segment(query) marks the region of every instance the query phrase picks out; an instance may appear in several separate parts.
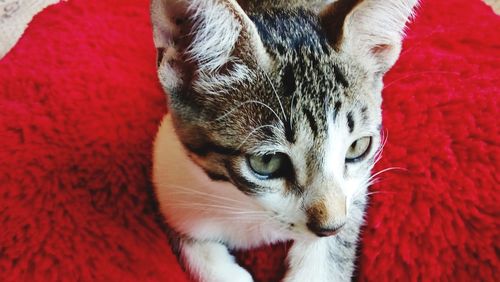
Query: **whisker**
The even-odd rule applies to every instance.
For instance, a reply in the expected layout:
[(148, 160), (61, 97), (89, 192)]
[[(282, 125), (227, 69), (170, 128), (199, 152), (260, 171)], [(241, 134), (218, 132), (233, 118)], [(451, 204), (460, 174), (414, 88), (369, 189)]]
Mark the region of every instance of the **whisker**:
[(295, 91), (292, 95), (292, 97), (290, 105), (290, 126), (293, 130), (293, 122), (295, 114), (295, 112), (293, 110), (294, 101), (296, 96), (297, 91)]
[(181, 190), (182, 191), (176, 191), (174, 192), (170, 191), (166, 193), (172, 194), (177, 193), (175, 194), (180, 194), (184, 193), (185, 194), (196, 194), (200, 196), (203, 196), (210, 197), (223, 200), (240, 204), (248, 205), (249, 203), (244, 201), (240, 201), (235, 199), (213, 194), (208, 193), (193, 189), (188, 187), (177, 185), (169, 185), (170, 187), (174, 187)]
[(237, 150), (239, 150), (250, 137), (259, 130), (263, 128), (269, 127), (272, 128), (277, 129), (279, 132), (279, 129), (272, 125), (264, 125), (260, 126), (251, 131), (241, 143), (236, 149)]
[(210, 220), (214, 220), (230, 222), (238, 221), (239, 223), (243, 222), (250, 223), (255, 223), (262, 222), (267, 218), (265, 217), (256, 217), (236, 216), (220, 216), (218, 217), (209, 217)]
[[(228, 213), (224, 213), (224, 214), (217, 215), (217, 217), (224, 218), (232, 218), (230, 219), (239, 218), (257, 219), (260, 220), (266, 219), (268, 218), (268, 214), (237, 214), (239, 213), (232, 214)], [(209, 218), (213, 218), (215, 217), (211, 217)]]
[(212, 204), (198, 203), (194, 203), (182, 202), (174, 203), (172, 202), (168, 204), (173, 207), (180, 207), (191, 208), (195, 209), (198, 208), (202, 209), (205, 208), (205, 210), (213, 208), (224, 210), (225, 213), (229, 213), (243, 215), (263, 215), (267, 213), (263, 212), (255, 211), (250, 211), (233, 207)]
[(171, 207), (187, 209), (194, 210), (209, 211), (213, 212), (214, 210), (215, 209), (219, 211), (223, 211), (225, 213), (229, 215), (239, 215), (261, 217), (266, 217), (268, 213), (262, 212), (255, 212), (247, 211), (239, 209), (233, 209), (232, 207), (228, 207), (216, 205), (206, 204), (181, 203), (177, 203), (173, 204), (171, 203), (170, 205)]
[(411, 73), (400, 78), (398, 78), (392, 81), (387, 83), (384, 87), (383, 90), (387, 89), (387, 88), (396, 83), (400, 81), (415, 77), (420, 75), (433, 74), (447, 74), (460, 75), (460, 73), (459, 72), (439, 71), (421, 71), (423, 72), (419, 72)]
[[(247, 226), (259, 226), (259, 222), (256, 220), (235, 219), (230, 218), (224, 219), (226, 218), (210, 218), (220, 223), (227, 224), (233, 224), (237, 221), (239, 223), (246, 223)], [(248, 231), (250, 231), (249, 229)]]
[(262, 105), (263, 106), (270, 110), (277, 118), (282, 124), (284, 124), (282, 120), (276, 112), (268, 105), (260, 101), (254, 100), (248, 100), (244, 102), (243, 102), (224, 114), (218, 118), (217, 118), (213, 121), (218, 121), (225, 118), (243, 106), (247, 104), (252, 104), (250, 103)]
[(395, 170), (408, 171), (406, 168), (398, 167), (391, 167), (381, 170), (374, 174), (370, 176), (369, 180), (371, 180), (376, 177), (382, 174), (383, 173)]
[(258, 224), (256, 224), (252, 226), (247, 229), (248, 232), (252, 232), (256, 229), (270, 223), (271, 219), (272, 219), (271, 216), (267, 215), (269, 216), (265, 217), (263, 221), (262, 221)]
[[(272, 214), (270, 214), (264, 221), (259, 224), (248, 229), (248, 232), (253, 231), (257, 228), (267, 225), (271, 224), (273, 227), (274, 232), (284, 232), (289, 231), (287, 227), (287, 224), (284, 224), (283, 221), (287, 222), (285, 221), (287, 220), (280, 219), (280, 217)], [(274, 228), (277, 226), (279, 228)]]
[(384, 191), (375, 191), (367, 193), (366, 192), (366, 196), (378, 195), (387, 194), (396, 194), (396, 192)]
[(382, 142), (380, 146), (377, 150), (375, 154), (374, 163), (373, 161), (373, 166), (379, 162), (382, 159), (383, 151), (384, 148), (387, 143), (389, 135), (388, 134), (388, 130), (385, 130), (385, 134), (383, 131), (381, 134)]
[(281, 108), (283, 115), (284, 118), (286, 118), (286, 116), (283, 105), (279, 96), (271, 80), (267, 74), (267, 73), (264, 72), (264, 75), (268, 81), (271, 86), (276, 97)]
[(196, 194), (201, 194), (199, 195), (213, 197), (238, 203), (247, 204), (248, 204), (248, 202), (240, 201), (233, 198), (223, 197), (225, 196), (216, 195), (208, 193), (194, 189), (189, 187), (178, 185), (169, 185), (172, 187), (178, 188), (184, 191), (192, 192)]
[[(379, 176), (384, 173), (395, 170), (409, 171), (405, 168), (399, 167), (389, 167), (381, 170), (367, 178), (362, 184), (362, 186), (367, 187), (369, 187), (380, 182), (381, 182), (381, 178), (377, 176)], [(370, 195), (370, 192), (367, 193), (362, 190), (358, 190), (353, 196), (353, 198), (355, 198), (359, 196), (359, 195), (363, 193), (366, 195)]]

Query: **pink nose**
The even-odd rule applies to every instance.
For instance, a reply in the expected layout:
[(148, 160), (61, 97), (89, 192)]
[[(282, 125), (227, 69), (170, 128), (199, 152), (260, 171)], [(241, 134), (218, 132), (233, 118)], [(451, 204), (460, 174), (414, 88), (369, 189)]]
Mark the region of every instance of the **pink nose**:
[(319, 237), (324, 237), (333, 236), (338, 234), (345, 224), (344, 223), (335, 227), (320, 227), (313, 224), (308, 223), (307, 225), (310, 231), (311, 231), (314, 233)]

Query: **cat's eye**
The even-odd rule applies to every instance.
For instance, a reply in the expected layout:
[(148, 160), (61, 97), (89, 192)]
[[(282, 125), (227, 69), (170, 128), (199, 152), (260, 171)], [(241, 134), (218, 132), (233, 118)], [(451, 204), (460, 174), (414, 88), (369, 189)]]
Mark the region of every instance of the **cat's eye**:
[(252, 155), (247, 157), (248, 164), (251, 169), (259, 178), (264, 179), (269, 179), (283, 177), (289, 167), (289, 159), (287, 155), (282, 153), (270, 153), (263, 155)]
[(357, 162), (363, 159), (367, 156), (370, 150), (372, 139), (371, 137), (363, 137), (359, 139), (358, 139), (351, 144), (347, 151), (345, 159), (347, 163), (352, 163)]

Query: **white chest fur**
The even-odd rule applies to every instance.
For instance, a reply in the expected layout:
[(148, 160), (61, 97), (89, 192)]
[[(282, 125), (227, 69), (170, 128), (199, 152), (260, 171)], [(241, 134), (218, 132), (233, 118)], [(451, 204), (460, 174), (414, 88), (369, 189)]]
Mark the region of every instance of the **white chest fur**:
[(154, 145), (153, 181), (160, 208), (169, 225), (180, 233), (199, 240), (221, 241), (233, 248), (247, 248), (266, 243), (270, 243), (289, 239), (287, 232), (281, 231), (279, 226), (271, 219), (272, 215), (261, 207), (251, 198), (245, 195), (229, 182), (212, 181), (187, 155), (175, 132), (170, 115), (166, 115), (162, 121)]

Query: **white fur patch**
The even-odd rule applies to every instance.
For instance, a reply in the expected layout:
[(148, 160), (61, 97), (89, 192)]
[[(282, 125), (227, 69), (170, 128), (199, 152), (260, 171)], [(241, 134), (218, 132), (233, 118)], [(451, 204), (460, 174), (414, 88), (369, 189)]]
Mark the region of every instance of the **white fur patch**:
[(245, 248), (286, 240), (290, 238), (288, 232), (280, 232), (279, 223), (272, 219), (273, 214), (264, 208), (253, 198), (246, 196), (231, 183), (213, 181), (190, 159), (175, 133), (170, 116), (166, 115), (162, 123), (155, 141), (154, 152), (153, 180), (161, 210), (170, 226), (179, 232), (200, 240), (223, 241), (230, 247)]
[(237, 264), (224, 245), (214, 242), (189, 242), (182, 245), (183, 259), (193, 274), (197, 277), (199, 281), (206, 282), (249, 282), (253, 281), (252, 277), (247, 271)]
[(328, 243), (327, 245), (328, 238), (325, 238), (312, 241), (303, 241), (295, 242), (289, 253), (288, 260), (288, 264), (290, 268), (283, 282), (323, 281), (340, 281), (338, 280), (330, 280), (331, 275), (329, 274), (330, 268), (331, 260), (328, 256)]

